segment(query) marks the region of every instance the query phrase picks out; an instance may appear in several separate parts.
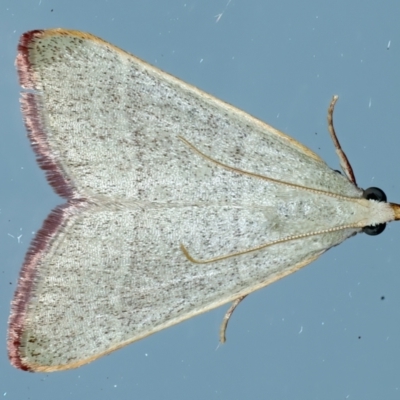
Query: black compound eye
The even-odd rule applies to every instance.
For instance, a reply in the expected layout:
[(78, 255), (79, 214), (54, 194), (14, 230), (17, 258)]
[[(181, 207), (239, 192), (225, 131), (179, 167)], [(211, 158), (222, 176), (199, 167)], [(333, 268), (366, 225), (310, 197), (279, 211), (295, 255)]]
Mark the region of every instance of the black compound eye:
[[(381, 202), (386, 202), (387, 200), (386, 194), (380, 189), (375, 187), (373, 187), (366, 189), (363, 193), (363, 197), (368, 200), (373, 200)], [(363, 228), (363, 232), (367, 234), (372, 236), (377, 235), (381, 233), (385, 230), (386, 224), (377, 224), (379, 225), (371, 226), (367, 226)]]
[(378, 224), (374, 226), (367, 226), (362, 229), (363, 232), (369, 235), (373, 236), (378, 235), (384, 231), (386, 227), (386, 223), (382, 223), (384, 224)]
[(371, 187), (363, 191), (363, 197), (368, 200), (375, 200), (381, 202), (386, 202), (387, 200), (386, 194), (380, 189), (375, 187)]

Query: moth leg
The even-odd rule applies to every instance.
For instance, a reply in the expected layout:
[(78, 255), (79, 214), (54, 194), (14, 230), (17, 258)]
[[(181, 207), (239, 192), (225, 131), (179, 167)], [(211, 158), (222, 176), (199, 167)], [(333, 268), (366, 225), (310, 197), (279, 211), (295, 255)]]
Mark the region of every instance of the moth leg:
[(333, 123), (333, 114), (335, 105), (338, 99), (338, 95), (334, 95), (332, 99), (328, 109), (328, 114), (327, 118), (328, 122), (328, 129), (336, 150), (337, 155), (338, 155), (341, 167), (343, 171), (351, 183), (357, 186), (355, 176), (353, 170), (349, 161), (341, 146), (336, 134)]
[(228, 324), (229, 321), (234, 311), (239, 304), (247, 295), (245, 295), (236, 299), (226, 313), (222, 321), (220, 328), (220, 332), (219, 334), (221, 343), (225, 343), (226, 341), (226, 331)]

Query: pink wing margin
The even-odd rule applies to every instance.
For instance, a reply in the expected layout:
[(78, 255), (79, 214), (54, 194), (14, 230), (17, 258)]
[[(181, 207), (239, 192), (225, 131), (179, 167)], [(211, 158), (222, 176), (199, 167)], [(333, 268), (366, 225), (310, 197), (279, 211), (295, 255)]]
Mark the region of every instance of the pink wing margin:
[(47, 141), (47, 133), (50, 127), (46, 125), (44, 116), (45, 112), (42, 95), (34, 92), (41, 87), (40, 78), (35, 70), (33, 50), (36, 41), (43, 37), (44, 31), (40, 30), (35, 30), (23, 34), (20, 39), (16, 61), (16, 65), (21, 86), (28, 91), (22, 93), (20, 102), (25, 124), (32, 147), (36, 154), (39, 166), (45, 171), (48, 182), (60, 196), (67, 199), (68, 203), (55, 208), (46, 219), (30, 245), (21, 270), (18, 283), (11, 306), (11, 312), (9, 320), (7, 345), (9, 358), (12, 365), (20, 369), (28, 371), (34, 370), (24, 361), (24, 350), (21, 339), (28, 323), (27, 318), (27, 312), (30, 302), (35, 296), (35, 290), (38, 274), (38, 270), (42, 257), (48, 250), (55, 237), (59, 234), (68, 218), (77, 212), (84, 200), (79, 198), (71, 180), (66, 175), (50, 148)]

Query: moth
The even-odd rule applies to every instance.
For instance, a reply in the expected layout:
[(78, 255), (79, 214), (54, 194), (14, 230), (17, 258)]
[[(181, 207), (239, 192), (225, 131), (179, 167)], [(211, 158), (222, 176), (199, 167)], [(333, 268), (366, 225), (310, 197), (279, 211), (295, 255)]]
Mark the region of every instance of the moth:
[(20, 39), (16, 64), (23, 92), (21, 99), (22, 110), (30, 141), (49, 183), (67, 202), (52, 211), (35, 237), (26, 256), (12, 303), (8, 334), (8, 351), (12, 365), (23, 370), (46, 372), (76, 368), (144, 337), (226, 303), (233, 302), (221, 325), (220, 340), (224, 341), (227, 324), (235, 308), (245, 296), (307, 265), (329, 249), (357, 233), (379, 234), (389, 221), (400, 219), (400, 205), (387, 203), (384, 193), (375, 187), (365, 190), (358, 187), (350, 165), (336, 137), (332, 117), (337, 97), (333, 98), (328, 111), (328, 125), (344, 174), (334, 171), (316, 154), (292, 138), (238, 109), (154, 67), (93, 35), (77, 31), (54, 29), (26, 32)]

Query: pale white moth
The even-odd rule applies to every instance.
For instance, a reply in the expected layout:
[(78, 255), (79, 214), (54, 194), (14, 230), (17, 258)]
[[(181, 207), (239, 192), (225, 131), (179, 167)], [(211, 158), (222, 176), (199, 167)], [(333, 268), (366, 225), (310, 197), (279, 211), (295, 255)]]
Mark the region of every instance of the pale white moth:
[(327, 250), (359, 232), (379, 234), (387, 222), (400, 219), (400, 206), (386, 202), (385, 194), (378, 189), (360, 190), (334, 132), (332, 114), (337, 97), (333, 98), (328, 111), (328, 125), (345, 174), (334, 171), (314, 152), (272, 127), (92, 35), (77, 31), (56, 29), (28, 32), (21, 36), (16, 62), (22, 91), (22, 109), (30, 141), (50, 184), (67, 202), (53, 210), (34, 239), (26, 256), (11, 309), (8, 334), (8, 351), (12, 365), (23, 370), (49, 372), (78, 367), (144, 337), (223, 304), (233, 302), (222, 323), (220, 338), (224, 342), (227, 323), (234, 309), (245, 296), (307, 265)]

